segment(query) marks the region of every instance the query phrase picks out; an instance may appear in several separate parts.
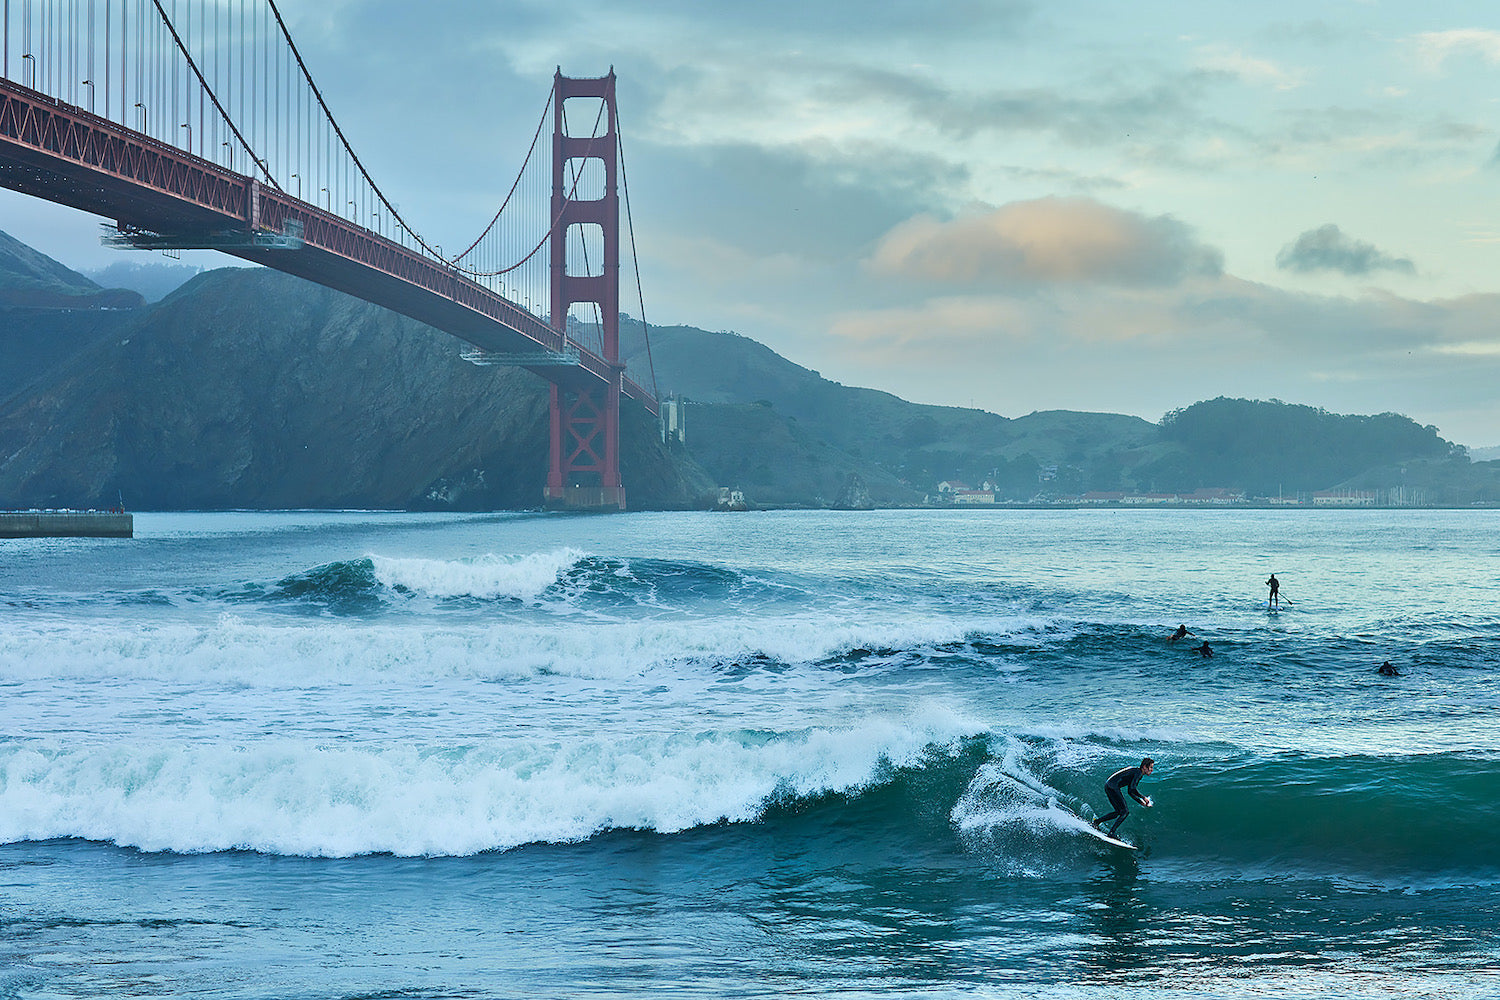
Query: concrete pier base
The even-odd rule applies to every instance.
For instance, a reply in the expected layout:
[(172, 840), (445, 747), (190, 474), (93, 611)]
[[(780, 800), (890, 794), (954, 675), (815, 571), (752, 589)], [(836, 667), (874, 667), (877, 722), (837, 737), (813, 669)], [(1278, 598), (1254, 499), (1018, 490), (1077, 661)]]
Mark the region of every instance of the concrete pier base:
[(626, 510), (625, 488), (621, 486), (609, 487), (594, 487), (575, 486), (565, 489), (545, 489), (544, 502), (547, 509), (552, 510), (603, 512), (616, 512)]
[(133, 514), (118, 512), (79, 511), (28, 511), (24, 512), (0, 512), (0, 538), (73, 537), (133, 537)]

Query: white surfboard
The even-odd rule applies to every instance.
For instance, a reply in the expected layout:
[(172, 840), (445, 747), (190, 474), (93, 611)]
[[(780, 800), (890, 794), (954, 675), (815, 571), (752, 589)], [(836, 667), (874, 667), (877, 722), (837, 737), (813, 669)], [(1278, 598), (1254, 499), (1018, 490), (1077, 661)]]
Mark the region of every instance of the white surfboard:
[(1112, 836), (1097, 828), (1089, 821), (1082, 818), (1060, 802), (1055, 802), (1057, 806), (1071, 816), (1078, 820), (1079, 828), (1095, 838), (1116, 846), (1133, 850), (1139, 849), (1136, 846)]
[(1098, 839), (1110, 844), (1127, 849), (1136, 850), (1136, 846), (1127, 842), (1111, 836), (1103, 831), (1095, 828), (1090, 823), (1087, 832)]

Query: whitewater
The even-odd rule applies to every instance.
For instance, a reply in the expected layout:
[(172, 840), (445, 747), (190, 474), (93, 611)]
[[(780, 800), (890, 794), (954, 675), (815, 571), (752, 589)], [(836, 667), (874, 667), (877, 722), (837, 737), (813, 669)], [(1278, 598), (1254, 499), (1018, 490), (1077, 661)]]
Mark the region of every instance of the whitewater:
[[(953, 511), (461, 515), (336, 512), (137, 514), (135, 539), (0, 540), (0, 996), (410, 997), (751, 996), (790, 992), (863, 996), (1500, 996), (1500, 863), (1492, 846), (1500, 775), (1500, 516), (1491, 511)], [(1103, 779), (1148, 755), (1159, 763), (1120, 834), (1140, 848), (1128, 853), (1091, 838), (1083, 819), (1107, 811)], [(1280, 577), (1284, 607), (1268, 610), (1264, 580)]]

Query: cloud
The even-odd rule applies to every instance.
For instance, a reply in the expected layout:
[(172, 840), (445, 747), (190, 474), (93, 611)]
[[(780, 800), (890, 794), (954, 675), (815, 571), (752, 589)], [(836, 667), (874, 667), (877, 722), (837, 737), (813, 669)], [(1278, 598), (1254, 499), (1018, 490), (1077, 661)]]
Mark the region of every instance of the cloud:
[(1461, 55), (1477, 55), (1491, 63), (1500, 63), (1500, 31), (1486, 29), (1466, 28), (1423, 33), (1415, 36), (1419, 56), (1429, 69), (1436, 71), (1450, 58)]
[(1092, 199), (1047, 197), (969, 214), (944, 222), (924, 213), (895, 226), (881, 239), (868, 265), (875, 273), (961, 286), (1004, 287), (1020, 284), (1098, 284), (1141, 287), (1174, 285), (1191, 276), (1216, 275), (1222, 271), (1222, 253), (1197, 241), (1190, 228), (1169, 216), (1149, 217), (1108, 206)]
[(1331, 223), (1302, 233), (1295, 242), (1282, 248), (1276, 257), (1277, 268), (1304, 273), (1323, 271), (1334, 271), (1353, 276), (1364, 275), (1383, 270), (1415, 275), (1416, 269), (1411, 259), (1394, 257), (1379, 250), (1372, 244), (1353, 239), (1344, 234), (1337, 225)]
[(1201, 49), (1198, 58), (1198, 65), (1205, 70), (1223, 72), (1250, 84), (1268, 85), (1277, 90), (1290, 90), (1303, 86), (1306, 75), (1301, 71), (1286, 69), (1276, 63), (1222, 47), (1215, 46)]
[(989, 292), (935, 296), (923, 303), (883, 308), (857, 307), (838, 315), (828, 328), (843, 348), (838, 357), (819, 358), (819, 368), (853, 384), (875, 384), (906, 398), (942, 403), (971, 398), (975, 404), (1010, 416), (1038, 408), (1132, 413), (1155, 420), (1165, 409), (1218, 395), (1287, 399), (1351, 413), (1402, 412), (1442, 427), (1446, 438), (1469, 442), (1494, 441), (1493, 387), (1500, 374), (1500, 337), (1493, 328), (1500, 294), (1422, 301), (1377, 292), (1352, 297), (1303, 294), (1223, 275), (1193, 279), (1171, 288), (1057, 286), (1025, 296)]

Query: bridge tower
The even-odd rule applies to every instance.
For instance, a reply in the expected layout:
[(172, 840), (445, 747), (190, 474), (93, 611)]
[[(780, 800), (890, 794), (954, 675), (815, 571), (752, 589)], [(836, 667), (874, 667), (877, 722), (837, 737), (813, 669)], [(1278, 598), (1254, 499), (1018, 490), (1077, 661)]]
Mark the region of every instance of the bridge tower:
[[(550, 466), (544, 497), (550, 506), (625, 509), (625, 492), (619, 472), (619, 416), (623, 369), (619, 357), (619, 197), (617, 166), (616, 78), (613, 69), (603, 78), (567, 78), (558, 71), (554, 79), (554, 117), (550, 257), (550, 325), (565, 338), (570, 311), (576, 303), (596, 304), (601, 324), (602, 357), (609, 367), (608, 384), (553, 382), (550, 391)], [(604, 134), (574, 137), (566, 133), (564, 102), (575, 97), (603, 100)], [(574, 226), (596, 226), (602, 235), (602, 271), (590, 275), (587, 261), (569, 262), (569, 233)], [(602, 167), (603, 197), (580, 201), (575, 178)]]

